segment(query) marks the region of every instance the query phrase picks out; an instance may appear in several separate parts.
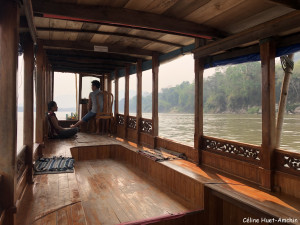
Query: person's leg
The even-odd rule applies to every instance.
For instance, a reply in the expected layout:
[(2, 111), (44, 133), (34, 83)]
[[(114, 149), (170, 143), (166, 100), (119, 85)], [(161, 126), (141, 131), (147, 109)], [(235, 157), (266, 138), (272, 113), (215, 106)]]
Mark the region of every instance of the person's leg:
[(69, 128), (71, 129), (67, 129), (60, 131), (58, 136), (60, 137), (58, 138), (68, 138), (73, 136), (78, 132), (78, 128)]
[(85, 122), (87, 122), (93, 117), (97, 114), (95, 113), (94, 113), (90, 111), (82, 118), (82, 119), (75, 124), (70, 126), (72, 128), (78, 127), (80, 125)]

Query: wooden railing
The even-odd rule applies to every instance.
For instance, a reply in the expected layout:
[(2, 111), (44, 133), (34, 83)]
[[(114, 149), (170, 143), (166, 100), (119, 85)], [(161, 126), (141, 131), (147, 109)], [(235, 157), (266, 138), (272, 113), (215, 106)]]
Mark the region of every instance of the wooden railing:
[(153, 134), (153, 123), (152, 119), (149, 119), (141, 118), (140, 127), (140, 131), (144, 133), (151, 134)]
[(124, 125), (125, 123), (125, 119), (124, 115), (120, 114), (117, 114), (116, 117), (116, 124), (119, 125)]
[(283, 150), (276, 149), (275, 152), (275, 164), (276, 170), (287, 173), (293, 174), (299, 176), (300, 176), (300, 154)]
[(137, 129), (137, 118), (133, 116), (128, 116), (127, 128), (136, 129)]
[(212, 137), (204, 136), (203, 135), (202, 142), (202, 149), (206, 151), (210, 151), (216, 153), (229, 157), (234, 158), (252, 163), (257, 164), (261, 163), (260, 162), (260, 158), (261, 148), (260, 146), (247, 144), (234, 141), (226, 140)]

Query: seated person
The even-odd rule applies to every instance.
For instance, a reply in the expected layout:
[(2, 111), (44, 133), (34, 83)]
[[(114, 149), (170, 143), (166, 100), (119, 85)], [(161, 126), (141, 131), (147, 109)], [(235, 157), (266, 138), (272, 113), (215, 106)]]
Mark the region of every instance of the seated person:
[(89, 96), (89, 100), (88, 107), (90, 111), (79, 121), (75, 124), (70, 126), (72, 128), (78, 127), (80, 125), (85, 122), (87, 122), (92, 118), (96, 116), (97, 112), (97, 100), (101, 101), (100, 102), (100, 111), (104, 110), (103, 109), (103, 95), (100, 95), (100, 99), (97, 99), (97, 94), (101, 92), (100, 87), (100, 82), (96, 80), (94, 80), (90, 83), (92, 83), (92, 87), (93, 92), (90, 92)]
[(78, 128), (64, 128), (60, 126), (59, 127), (57, 116), (56, 118), (55, 110), (56, 112), (58, 108), (56, 102), (54, 101), (50, 101), (48, 104), (48, 113), (49, 131), (48, 136), (51, 138), (68, 138), (73, 136), (78, 132)]

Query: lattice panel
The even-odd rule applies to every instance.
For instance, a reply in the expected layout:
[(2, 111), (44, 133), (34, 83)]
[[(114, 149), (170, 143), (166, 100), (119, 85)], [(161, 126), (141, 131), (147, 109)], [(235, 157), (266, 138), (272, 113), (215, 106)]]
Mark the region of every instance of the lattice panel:
[(141, 132), (152, 134), (153, 128), (152, 120), (148, 120), (142, 119), (141, 122)]
[(291, 156), (283, 156), (284, 158), (284, 165), (282, 166), (289, 168), (299, 171), (300, 171), (300, 158), (296, 158)]
[(118, 114), (117, 117), (117, 124), (120, 125), (124, 125), (125, 122), (124, 115), (122, 115)]
[(137, 125), (137, 121), (136, 117), (129, 117), (128, 120), (128, 127), (134, 129), (136, 129)]
[(233, 154), (250, 159), (259, 160), (260, 160), (260, 156), (259, 158), (260, 153), (260, 149), (257, 148), (244, 145), (240, 145), (235, 143), (229, 143), (231, 142), (213, 140), (213, 139), (204, 138), (204, 141), (203, 146), (205, 150), (214, 150), (226, 153), (230, 153)]

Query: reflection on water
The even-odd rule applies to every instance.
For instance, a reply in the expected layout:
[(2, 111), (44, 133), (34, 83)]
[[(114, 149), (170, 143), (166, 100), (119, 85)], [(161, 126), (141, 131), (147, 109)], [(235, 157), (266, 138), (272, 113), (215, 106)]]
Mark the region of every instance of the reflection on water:
[[(235, 114), (204, 114), (204, 135), (233, 140), (247, 143), (261, 145), (261, 115)], [(159, 136), (174, 140), (187, 145), (193, 146), (194, 142), (194, 114), (177, 114), (159, 113)], [(281, 145), (281, 149), (295, 150), (300, 151), (300, 114), (296, 115), (285, 115)], [(20, 111), (18, 114), (18, 150), (22, 146), (23, 138), (23, 115)], [(71, 112), (56, 112), (58, 119), (65, 119), (65, 115)], [(143, 118), (151, 118), (151, 113), (144, 113)]]
[[(204, 114), (204, 135), (233, 140), (252, 144), (261, 145), (261, 123), (261, 115), (237, 114)], [(175, 114), (159, 113), (159, 136), (175, 140), (182, 143), (193, 146), (194, 142), (193, 138), (194, 136), (194, 114)], [(281, 145), (281, 149), (295, 150), (300, 151), (300, 115), (285, 115)]]

